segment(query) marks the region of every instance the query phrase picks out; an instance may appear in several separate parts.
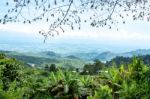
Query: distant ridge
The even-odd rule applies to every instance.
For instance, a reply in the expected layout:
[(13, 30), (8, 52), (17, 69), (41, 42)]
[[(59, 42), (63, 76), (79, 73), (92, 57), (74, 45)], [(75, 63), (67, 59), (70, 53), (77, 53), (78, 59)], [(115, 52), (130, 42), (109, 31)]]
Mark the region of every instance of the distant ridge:
[(73, 55), (68, 55), (70, 56), (66, 56), (66, 58), (73, 59), (81, 59)]
[(106, 61), (107, 59), (107, 61), (112, 59), (113, 58), (117, 56), (117, 55), (109, 51), (105, 52), (103, 52), (96, 56), (94, 59), (98, 59), (102, 61)]
[(145, 55), (150, 54), (150, 49), (137, 49), (137, 50), (129, 52), (124, 53), (118, 56), (130, 57), (135, 56)]
[[(45, 60), (48, 63), (58, 63), (62, 62), (64, 63), (68, 62), (71, 63), (70, 60), (74, 61), (74, 62), (78, 60), (79, 61), (82, 63), (86, 62), (90, 62), (96, 59), (100, 60), (104, 62), (109, 61), (114, 58), (117, 57), (130, 57), (137, 56), (150, 55), (150, 49), (136, 49), (138, 50), (122, 53), (114, 53), (110, 51), (107, 51), (100, 53), (97, 51), (92, 52), (88, 52), (82, 53), (84, 52), (78, 52), (80, 53), (75, 52), (68, 54), (70, 53), (64, 54), (60, 54), (53, 51), (49, 51), (35, 52), (22, 52), (10, 51), (0, 50), (0, 52), (5, 53), (7, 56), (17, 58), (23, 61), (28, 62), (28, 61), (31, 63), (43, 64)], [(34, 62), (32, 62), (28, 60), (29, 59), (31, 60)], [(24, 58), (29, 58), (27, 59)]]
[(137, 50), (123, 53), (114, 53), (109, 51), (100, 53), (97, 57), (94, 58), (97, 59), (98, 59), (102, 61), (109, 61), (114, 58), (118, 56), (127, 57), (139, 56), (146, 55), (150, 55), (150, 49), (137, 49)]

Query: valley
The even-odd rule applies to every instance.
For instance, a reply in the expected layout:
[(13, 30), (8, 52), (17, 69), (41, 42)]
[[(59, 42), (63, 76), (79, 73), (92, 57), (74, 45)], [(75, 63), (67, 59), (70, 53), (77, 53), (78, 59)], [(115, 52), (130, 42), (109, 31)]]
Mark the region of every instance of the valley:
[[(23, 62), (29, 65), (35, 66), (39, 68), (43, 68), (46, 64), (55, 64), (59, 66), (59, 67), (72, 68), (70, 67), (79, 68), (83, 68), (84, 65), (88, 63), (93, 63), (93, 61), (97, 59), (101, 61), (110, 65), (114, 60), (116, 63), (120, 65), (122, 63), (117, 63), (117, 60), (128, 62), (127, 60), (131, 60), (133, 59), (129, 59), (134, 56), (139, 56), (150, 55), (150, 50), (141, 49), (133, 51), (122, 53), (114, 53), (109, 51), (101, 52), (103, 53), (97, 52), (78, 52), (74, 52), (66, 54), (61, 53), (57, 53), (53, 51), (49, 51), (33, 52), (23, 52), (11, 51), (7, 51), (1, 50), (0, 52), (5, 53), (7, 57), (14, 58)], [(130, 62), (132, 61), (128, 61)], [(121, 60), (122, 59), (124, 60)]]

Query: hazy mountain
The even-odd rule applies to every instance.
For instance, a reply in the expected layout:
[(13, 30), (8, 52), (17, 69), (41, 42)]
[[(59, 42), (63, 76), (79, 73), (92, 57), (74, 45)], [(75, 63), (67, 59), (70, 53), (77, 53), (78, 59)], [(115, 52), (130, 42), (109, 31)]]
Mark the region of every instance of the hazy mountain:
[(70, 56), (66, 56), (66, 58), (73, 59), (81, 59), (73, 55), (68, 55)]
[(61, 55), (51, 51), (39, 52), (34, 52), (36, 53), (30, 52), (23, 52), (7, 51), (0, 51), (0, 52), (5, 53), (7, 57), (14, 58), (23, 62), (30, 65), (35, 65), (37, 67), (42, 67), (46, 65), (44, 64), (51, 64), (53, 63), (59, 66), (68, 67), (83, 67), (84, 65), (85, 64), (89, 62), (87, 61), (85, 61), (75, 56), (71, 55), (66, 57), (62, 57)]
[(40, 66), (41, 65), (51, 63), (49, 64), (54, 63), (60, 63), (60, 60), (58, 59), (53, 59), (41, 57), (28, 56), (24, 55), (10, 55), (7, 57), (16, 58), (18, 60), (22, 61), (26, 63), (33, 64)]
[(150, 49), (139, 49), (134, 51), (123, 53), (119, 53), (117, 54), (109, 51), (103, 52), (101, 53), (97, 51), (93, 52), (77, 53), (77, 52), (69, 54), (60, 54), (53, 51), (49, 51), (35, 52), (23, 52), (9, 51), (5, 51), (1, 50), (0, 52), (2, 52), (6, 54), (9, 57), (15, 58), (24, 62), (34, 64), (39, 66), (43, 66), (45, 64), (52, 64), (50, 63), (60, 64), (62, 66), (70, 66), (81, 67), (86, 63), (88, 63), (96, 59), (98, 59), (104, 62), (109, 61), (114, 58), (120, 56), (125, 57), (140, 56), (150, 54)]
[(115, 53), (107, 51), (109, 52), (103, 52), (96, 56), (95, 59), (98, 59), (102, 61), (109, 61), (114, 58), (118, 56), (128, 57), (139, 56), (146, 55), (150, 55), (150, 49), (137, 49), (139, 50), (131, 51), (132, 52), (118, 53), (117, 54)]
[(111, 52), (108, 51), (106, 52), (101, 53), (94, 58), (94, 59), (98, 59), (102, 61), (108, 61), (117, 56), (118, 55)]
[(129, 57), (136, 56), (145, 55), (150, 54), (150, 49), (139, 49), (134, 51), (133, 51), (120, 54), (119, 56)]
[(90, 60), (90, 61), (94, 59), (99, 53), (97, 52), (87, 52), (85, 53), (74, 53), (73, 55), (80, 58), (81, 59), (86, 60)]
[(44, 56), (50, 58), (61, 58), (61, 55), (52, 51), (44, 51), (39, 53), (41, 54), (39, 55)]

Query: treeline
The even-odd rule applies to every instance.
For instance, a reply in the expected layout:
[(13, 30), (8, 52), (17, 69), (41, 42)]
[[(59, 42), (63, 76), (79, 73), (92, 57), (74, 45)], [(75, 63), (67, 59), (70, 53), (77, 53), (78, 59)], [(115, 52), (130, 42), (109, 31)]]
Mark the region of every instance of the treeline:
[(110, 66), (106, 67), (103, 63), (98, 60), (95, 60), (94, 63), (85, 65), (81, 72), (79, 69), (76, 69), (76, 72), (63, 68), (59, 68), (54, 64), (47, 64), (44, 69), (32, 68), (25, 66), (20, 62), (14, 59), (8, 58), (3, 54), (0, 54), (0, 99), (150, 99), (150, 66), (145, 65), (142, 60), (138, 58), (134, 58), (130, 64), (126, 65), (122, 65), (118, 67), (114, 66)]
[[(127, 65), (131, 63), (132, 63), (133, 59), (133, 57), (127, 57), (117, 56), (117, 57), (112, 59), (111, 61), (107, 61), (106, 64), (106, 66), (111, 66), (115, 65), (118, 66), (123, 65)], [(150, 66), (150, 55), (144, 55), (140, 56), (136, 56), (134, 57), (138, 58), (144, 62), (144, 64)]]

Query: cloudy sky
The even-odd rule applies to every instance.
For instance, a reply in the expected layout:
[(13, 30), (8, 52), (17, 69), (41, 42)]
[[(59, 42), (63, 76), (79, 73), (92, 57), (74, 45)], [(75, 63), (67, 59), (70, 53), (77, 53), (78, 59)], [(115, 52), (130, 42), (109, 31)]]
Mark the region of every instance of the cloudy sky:
[[(150, 49), (150, 23), (145, 21), (132, 21), (129, 19), (127, 19), (127, 21), (125, 25), (121, 24), (118, 24), (119, 32), (118, 30), (117, 32), (115, 27), (112, 29), (111, 30), (107, 28), (93, 28), (88, 25), (82, 25), (82, 27), (80, 31), (76, 29), (77, 30), (72, 30), (68, 29), (67, 28), (65, 33), (60, 33), (60, 35), (59, 36), (51, 37), (48, 38), (47, 43), (50, 42), (63, 43), (61, 42), (76, 43), (78, 44), (83, 43), (92, 43), (99, 44), (100, 47), (101, 45), (101, 44), (109, 46), (114, 47), (125, 49), (132, 49), (130, 50), (139, 49)], [(23, 24), (20, 23), (10, 23), (3, 25), (4, 24), (0, 24), (0, 42), (10, 41), (14, 40), (12, 41), (21, 42), (19, 41), (43, 42), (43, 36), (42, 36), (37, 32), (42, 29), (46, 29), (48, 26), (48, 24), (44, 23)], [(5, 6), (1, 6), (5, 2), (0, 2), (0, 8), (1, 16), (5, 13), (4, 8), (5, 10)]]

